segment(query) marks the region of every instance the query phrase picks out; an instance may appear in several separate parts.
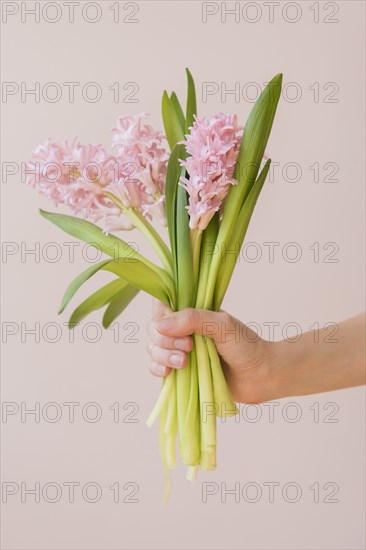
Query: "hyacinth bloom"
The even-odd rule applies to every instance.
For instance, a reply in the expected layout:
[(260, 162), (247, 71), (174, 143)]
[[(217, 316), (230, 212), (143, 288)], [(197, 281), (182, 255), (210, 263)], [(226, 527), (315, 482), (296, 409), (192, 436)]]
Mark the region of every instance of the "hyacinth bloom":
[(33, 151), (32, 160), (26, 164), (27, 183), (34, 187), (38, 187), (39, 191), (53, 201), (55, 205), (64, 204), (70, 208), (73, 213), (82, 215), (97, 220), (107, 212), (118, 214), (118, 208), (109, 199), (104, 196), (104, 187), (109, 184), (113, 175), (111, 171), (111, 159), (101, 145), (81, 145), (76, 137), (73, 141), (65, 140), (59, 143), (48, 139), (44, 145), (40, 145)]
[(237, 183), (233, 175), (239, 151), (241, 136), (243, 127), (237, 125), (237, 116), (220, 113), (209, 117), (196, 117), (193, 125), (190, 129), (190, 133), (186, 135), (186, 140), (181, 142), (185, 145), (189, 155), (185, 161), (181, 161), (181, 165), (187, 169), (190, 178), (181, 178), (182, 183), (189, 195), (189, 203), (187, 208), (190, 218), (190, 228), (204, 230), (215, 213), (220, 207), (229, 190), (230, 186)]
[(126, 209), (136, 209), (149, 219), (154, 219), (165, 226), (164, 194), (166, 167), (168, 156), (162, 143), (164, 137), (162, 133), (154, 130), (150, 125), (143, 124), (143, 120), (147, 115), (143, 113), (132, 117), (119, 117), (118, 127), (112, 130), (113, 145), (119, 149), (118, 155), (109, 155), (101, 145), (81, 145), (77, 138), (58, 143), (48, 139), (44, 145), (38, 146), (33, 152), (32, 160), (26, 164), (27, 183), (38, 188), (40, 192), (52, 200), (56, 205), (65, 204), (74, 213), (96, 221), (103, 219), (105, 231), (131, 229), (134, 225), (130, 220), (121, 214), (121, 209), (106, 193), (113, 194)]
[(133, 116), (121, 117), (117, 120), (117, 127), (112, 129), (112, 145), (118, 152), (118, 158), (130, 168), (131, 174), (131, 181), (137, 182), (137, 187), (144, 194), (141, 198), (142, 211), (144, 215), (156, 219), (162, 224), (166, 224), (164, 205), (165, 179), (167, 162), (169, 157), (163, 143), (165, 137), (163, 133), (154, 129), (151, 125), (145, 123), (144, 119), (151, 116), (147, 113), (141, 113)]

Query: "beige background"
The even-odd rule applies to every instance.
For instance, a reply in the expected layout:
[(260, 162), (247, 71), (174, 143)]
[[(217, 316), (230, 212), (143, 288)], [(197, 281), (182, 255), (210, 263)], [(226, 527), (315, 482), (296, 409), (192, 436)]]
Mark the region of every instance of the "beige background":
[[(99, 549), (364, 549), (364, 392), (362, 388), (282, 401), (275, 408), (274, 422), (269, 422), (268, 407), (244, 410), (248, 415), (263, 414), (256, 424), (244, 419), (219, 425), (218, 469), (189, 486), (181, 466), (174, 472), (172, 496), (166, 509), (160, 505), (164, 481), (159, 462), (156, 427), (149, 431), (144, 423), (159, 391), (160, 382), (146, 374), (146, 323), (149, 317), (150, 297), (140, 295), (118, 321), (119, 343), (112, 331), (104, 332), (97, 343), (86, 342), (79, 329), (72, 344), (65, 326), (67, 314), (57, 318), (57, 308), (67, 283), (87, 265), (79, 246), (71, 263), (65, 243), (73, 241), (37, 215), (38, 206), (52, 211), (53, 205), (23, 185), (19, 173), (2, 183), (2, 239), (15, 254), (3, 257), (2, 330), (19, 329), (3, 346), (2, 401), (26, 404), (28, 408), (56, 401), (63, 415), (58, 422), (47, 421), (47, 407), (37, 423), (29, 414), (23, 423), (19, 412), (2, 422), (2, 481), (31, 486), (57, 482), (64, 490), (58, 503), (49, 503), (43, 496), (37, 504), (29, 494), (22, 503), (20, 491), (2, 505), (2, 545), (3, 549)], [(267, 182), (246, 239), (263, 252), (259, 262), (239, 262), (224, 307), (245, 322), (257, 322), (268, 337), (265, 323), (278, 322), (274, 337), (280, 340), (283, 326), (293, 321), (303, 329), (348, 318), (364, 309), (364, 128), (364, 2), (356, 1), (318, 4), (320, 21), (315, 24), (313, 2), (299, 2), (303, 15), (297, 23), (288, 23), (280, 13), (287, 3), (281, 2), (270, 24), (267, 7), (258, 1), (263, 17), (256, 23), (220, 19), (220, 12), (202, 23), (202, 2), (138, 2), (137, 23), (113, 23), (112, 2), (99, 2), (102, 17), (95, 25), (82, 20), (80, 7), (75, 9), (75, 23), (68, 23), (66, 7), (59, 1), (62, 17), (58, 23), (21, 21), (20, 11), (3, 24), (2, 80), (30, 86), (57, 81), (64, 93), (57, 103), (11, 95), (3, 105), (2, 161), (20, 163), (28, 159), (33, 147), (47, 139), (78, 135), (82, 141), (110, 143), (110, 130), (118, 115), (148, 110), (155, 125), (161, 127), (160, 101), (163, 88), (175, 89), (182, 98), (185, 93), (184, 67), (189, 66), (197, 82), (200, 114), (235, 111), (244, 122), (252, 104), (216, 94), (203, 103), (200, 92), (204, 82), (226, 83), (228, 89), (251, 82), (263, 83), (281, 70), (285, 83), (296, 82), (303, 94), (297, 103), (282, 99), (267, 152), (281, 165), (272, 182)], [(76, 88), (75, 103), (68, 102), (64, 82), (98, 82), (104, 94), (98, 103), (87, 103)], [(257, 503), (248, 502), (254, 493), (236, 503), (232, 494), (223, 502), (220, 484), (245, 486), (249, 482), (258, 483), (264, 493)], [(320, 182), (315, 183), (311, 167), (316, 162), (322, 167), (331, 162), (339, 164), (338, 182), (323, 181), (332, 169), (320, 170)], [(89, 482), (98, 483), (103, 493), (98, 503), (85, 502), (80, 489)], [(281, 168), (292, 161), (302, 166), (301, 181), (290, 183), (281, 174)], [(92, 401), (98, 403), (103, 417), (93, 424), (82, 418), (81, 408)], [(288, 242), (297, 242), (303, 255), (296, 264), (282, 258), (281, 252)], [(303, 493), (298, 503), (287, 502), (280, 491), (289, 482), (297, 483)], [(123, 103), (125, 83), (138, 83), (137, 103)], [(219, 493), (202, 502), (202, 481), (215, 483)], [(42, 257), (22, 256), (15, 248), (34, 248), (39, 242)], [(134, 488), (127, 482), (139, 484), (138, 503), (121, 502)], [(33, 336), (20, 333), (38, 322), (42, 334), (37, 344)], [(69, 502), (64, 482), (77, 482), (74, 504)], [(54, 263), (46, 260), (56, 251), (46, 247), (49, 242), (58, 243), (61, 259)], [(274, 261), (270, 263), (265, 242), (279, 242)], [(330, 81), (340, 86), (332, 104), (323, 101), (335, 87), (325, 88)], [(68, 421), (66, 402), (78, 402), (73, 423)], [(80, 299), (96, 289), (103, 275), (80, 291)], [(272, 504), (268, 497), (267, 482), (280, 483)], [(122, 97), (116, 104), (109, 87), (119, 81)], [(334, 248), (322, 249), (327, 242), (339, 247), (332, 264), (324, 261)], [(339, 489), (334, 503), (323, 502), (336, 483)], [(110, 486), (120, 483), (120, 502), (115, 504)], [(120, 422), (113, 422), (112, 405), (119, 402)], [(320, 503), (314, 502), (314, 483), (320, 483)], [(132, 233), (127, 236), (148, 251), (139, 235)], [(314, 260), (313, 244), (320, 243), (320, 262)], [(56, 329), (47, 323), (59, 323), (59, 341), (52, 344)], [(101, 316), (98, 312), (83, 323), (100, 323)], [(121, 3), (121, 18), (135, 9)], [(87, 339), (94, 338), (97, 328), (87, 325)], [(314, 102), (314, 86), (318, 81), (320, 92), (319, 102)], [(122, 341), (134, 330), (136, 342)], [(339, 19), (339, 23), (324, 23), (325, 16)], [(297, 423), (287, 420), (297, 412), (301, 417)], [(136, 408), (135, 423), (126, 421)], [(318, 406), (320, 422), (313, 420)], [(254, 18), (254, 11), (247, 11), (247, 18)], [(290, 7), (286, 18), (295, 17)]]

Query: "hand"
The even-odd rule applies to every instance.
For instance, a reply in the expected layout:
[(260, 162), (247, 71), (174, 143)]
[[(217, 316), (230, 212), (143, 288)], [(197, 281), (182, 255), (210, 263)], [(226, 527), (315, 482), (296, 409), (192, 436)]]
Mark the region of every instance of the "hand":
[(193, 343), (191, 334), (196, 333), (210, 337), (214, 340), (228, 385), (235, 401), (243, 403), (259, 403), (272, 399), (274, 395), (272, 368), (273, 364), (272, 351), (274, 344), (261, 339), (257, 334), (238, 320), (224, 311), (216, 312), (189, 308), (178, 312), (174, 312), (164, 304), (156, 300), (153, 304), (153, 317), (149, 324), (148, 329), (150, 340), (146, 348), (152, 359), (149, 369), (154, 376), (167, 376), (173, 368), (184, 368), (187, 363), (187, 353), (191, 351)]

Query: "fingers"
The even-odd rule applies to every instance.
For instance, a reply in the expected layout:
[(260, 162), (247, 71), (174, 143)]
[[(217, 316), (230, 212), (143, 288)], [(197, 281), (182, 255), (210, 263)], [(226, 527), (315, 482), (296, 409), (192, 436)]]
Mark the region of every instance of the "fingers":
[(149, 366), (149, 370), (151, 374), (157, 377), (167, 377), (171, 370), (171, 368), (166, 367), (155, 362), (152, 362)]
[(181, 351), (172, 349), (168, 350), (157, 346), (158, 345), (153, 345), (150, 350), (150, 354), (153, 360), (154, 361), (162, 365), (178, 369), (184, 367), (187, 363), (187, 357), (185, 353)]
[(177, 338), (165, 336), (156, 329), (156, 320), (151, 320), (148, 326), (148, 333), (152, 342), (158, 347), (167, 349), (172, 350), (178, 350), (186, 352), (190, 352), (193, 344), (191, 336), (181, 338)]
[(191, 337), (177, 338), (165, 336), (156, 330), (156, 320), (164, 316), (172, 314), (172, 310), (162, 302), (153, 299), (152, 318), (148, 325), (148, 333), (151, 339), (147, 346), (147, 350), (152, 360), (149, 366), (149, 370), (154, 376), (161, 377), (165, 377), (170, 373), (172, 368), (183, 368), (187, 363), (187, 353), (191, 351), (193, 343)]
[(165, 315), (172, 313), (172, 311), (167, 305), (160, 301), (154, 298), (153, 297), (152, 308), (152, 318), (156, 320)]
[(173, 339), (185, 337), (194, 333), (209, 336), (216, 342), (222, 341), (222, 337), (223, 331), (227, 332), (233, 329), (236, 320), (224, 311), (217, 312), (188, 308), (178, 312), (173, 312), (158, 319), (155, 323), (156, 330), (159, 334)]

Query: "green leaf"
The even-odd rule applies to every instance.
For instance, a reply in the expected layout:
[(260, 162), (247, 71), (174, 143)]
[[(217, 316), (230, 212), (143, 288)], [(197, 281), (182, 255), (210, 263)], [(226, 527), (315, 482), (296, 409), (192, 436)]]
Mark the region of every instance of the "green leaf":
[(114, 273), (132, 285), (171, 306), (174, 296), (174, 288), (173, 283), (171, 288), (167, 288), (158, 274), (139, 261), (135, 263), (127, 264), (121, 259), (116, 261), (112, 261), (105, 265), (102, 269)]
[(105, 235), (99, 227), (91, 223), (72, 216), (51, 213), (40, 210), (41, 215), (62, 229), (67, 233), (88, 243), (112, 257), (114, 259), (101, 268), (115, 273), (133, 285), (170, 305), (174, 299), (174, 286), (172, 280), (165, 271), (146, 259), (125, 242), (111, 234)]
[(167, 166), (165, 189), (165, 203), (169, 235), (171, 246), (174, 267), (176, 267), (176, 197), (178, 184), (182, 171), (182, 167), (180, 166), (179, 159), (186, 159), (186, 151), (183, 144), (179, 145), (178, 144), (173, 147)]
[(178, 278), (177, 291), (178, 309), (181, 309), (192, 306), (193, 295), (194, 291), (193, 270), (193, 261), (191, 248), (189, 222), (189, 216), (186, 208), (187, 204), (187, 192), (183, 187), (179, 185), (177, 190), (176, 205), (176, 238), (177, 272)]
[(111, 324), (124, 310), (128, 305), (135, 297), (138, 294), (139, 290), (126, 283), (126, 286), (119, 291), (113, 298), (109, 304), (104, 314), (102, 322), (104, 328), (108, 328)]
[(186, 68), (187, 82), (188, 90), (187, 94), (186, 115), (186, 133), (188, 133), (189, 127), (193, 125), (194, 119), (194, 115), (197, 115), (197, 110), (196, 97), (195, 86), (193, 78), (188, 68)]
[(271, 160), (268, 159), (250, 192), (242, 207), (227, 250), (231, 251), (236, 250), (236, 255), (227, 255), (221, 265), (218, 274), (214, 297), (214, 311), (220, 309), (224, 297), (230, 282), (231, 277), (235, 268), (238, 255), (241, 249), (245, 236), (248, 227), (259, 196), (265, 182), (270, 166)]
[(71, 327), (78, 323), (90, 313), (101, 308), (110, 302), (116, 295), (126, 284), (122, 279), (117, 279), (107, 284), (95, 292), (79, 305), (72, 314), (69, 320), (69, 326)]
[(140, 261), (144, 263), (151, 268), (158, 271), (161, 269), (141, 255), (126, 242), (112, 234), (105, 235), (99, 226), (85, 220), (72, 216), (47, 212), (40, 209), (40, 214), (67, 233), (87, 243), (115, 259), (124, 258), (126, 264), (131, 264)]
[(186, 123), (183, 111), (177, 96), (174, 90), (171, 94), (170, 98), (171, 104), (172, 105), (178, 118), (182, 129), (184, 133), (186, 128)]
[(109, 258), (91, 266), (76, 277), (70, 284), (66, 290), (61, 303), (58, 313), (61, 314), (77, 291), (85, 282), (101, 269), (103, 268), (103, 266), (110, 262)]
[(162, 101), (162, 115), (166, 137), (171, 150), (173, 149), (177, 142), (185, 139), (184, 130), (181, 126), (180, 118), (175, 109), (166, 91), (164, 91)]
[[(213, 257), (217, 252), (216, 241), (219, 229), (219, 219), (220, 213), (216, 212), (203, 232), (200, 253), (200, 258), (199, 279), (195, 307), (200, 309), (204, 307), (204, 302), (208, 276), (209, 274), (211, 262)], [(212, 309), (212, 304), (207, 304), (207, 309)]]
[[(239, 180), (239, 185), (231, 187), (225, 206), (230, 210), (230, 215), (236, 217), (244, 201), (255, 181), (257, 177), (271, 130), (276, 112), (281, 93), (282, 81), (282, 74), (278, 74), (267, 85), (252, 109), (247, 121), (241, 143), (234, 176)], [(233, 214), (231, 211), (231, 207), (235, 204), (236, 207)]]
[(207, 286), (205, 300), (205, 308), (211, 303), (222, 262), (222, 255), (225, 251), (225, 247), (230, 243), (231, 237), (238, 221), (240, 211), (256, 180), (271, 130), (281, 92), (282, 74), (278, 74), (268, 84), (254, 106), (247, 121), (241, 143), (238, 158), (235, 169), (234, 177), (238, 179), (238, 185), (232, 186), (224, 203), (224, 212), (217, 240), (219, 252), (212, 260)]

